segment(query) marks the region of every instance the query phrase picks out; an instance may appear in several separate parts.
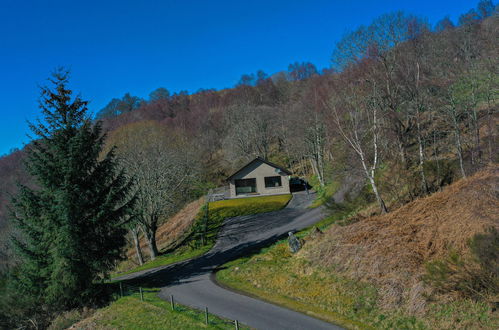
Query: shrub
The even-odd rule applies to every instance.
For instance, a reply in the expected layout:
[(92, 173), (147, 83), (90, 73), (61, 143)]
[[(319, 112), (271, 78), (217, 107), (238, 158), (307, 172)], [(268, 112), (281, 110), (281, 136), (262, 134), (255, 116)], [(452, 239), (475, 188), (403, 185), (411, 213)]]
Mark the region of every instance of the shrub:
[(422, 277), (425, 282), (435, 288), (437, 292), (444, 293), (456, 293), (466, 298), (471, 298), (475, 300), (487, 299), (488, 295), (497, 295), (499, 292), (499, 234), (496, 228), (489, 228), (485, 234), (479, 234), (474, 236), (468, 244), (471, 252), (471, 256), (464, 256), (455, 251), (451, 251), (448, 257), (443, 260), (438, 260), (431, 262), (426, 265), (426, 274)]

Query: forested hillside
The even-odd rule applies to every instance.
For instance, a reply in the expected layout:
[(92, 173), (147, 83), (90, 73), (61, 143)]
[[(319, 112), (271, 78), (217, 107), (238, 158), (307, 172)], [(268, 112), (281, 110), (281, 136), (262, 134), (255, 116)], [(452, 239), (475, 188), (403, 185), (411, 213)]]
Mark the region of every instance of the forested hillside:
[[(332, 67), (320, 72), (312, 63), (296, 63), (289, 65), (288, 71), (269, 75), (261, 71), (244, 75), (235, 87), (223, 90), (200, 90), (192, 95), (185, 92), (170, 93), (166, 88), (157, 88), (146, 101), (130, 94), (114, 99), (96, 115), (108, 133), (107, 148), (118, 146), (117, 153), (131, 173), (143, 179), (144, 194), (157, 197), (147, 205), (150, 212), (142, 215), (152, 252), (155, 248), (151, 237), (159, 220), (171, 215), (187, 202), (212, 187), (222, 185), (224, 179), (233, 169), (252, 158), (260, 156), (288, 167), (298, 176), (306, 176), (324, 198), (335, 194), (341, 201), (354, 199), (360, 192), (365, 199), (377, 201), (379, 212), (384, 213), (420, 196), (436, 191), (458, 178), (469, 176), (489, 163), (498, 162), (497, 144), (498, 54), (498, 19), (494, 5), (488, 1), (481, 1), (478, 7), (461, 16), (457, 25), (445, 18), (433, 28), (422, 18), (399, 12), (387, 14), (345, 35), (332, 51)], [(9, 233), (8, 206), (10, 197), (16, 190), (16, 180), (26, 184), (30, 182), (22, 166), (24, 151), (17, 151), (0, 159), (0, 237), (3, 246)], [(7, 247), (1, 246), (0, 259), (6, 260)], [(155, 187), (147, 184), (151, 180), (159, 184)], [(157, 191), (168, 191), (165, 196)]]

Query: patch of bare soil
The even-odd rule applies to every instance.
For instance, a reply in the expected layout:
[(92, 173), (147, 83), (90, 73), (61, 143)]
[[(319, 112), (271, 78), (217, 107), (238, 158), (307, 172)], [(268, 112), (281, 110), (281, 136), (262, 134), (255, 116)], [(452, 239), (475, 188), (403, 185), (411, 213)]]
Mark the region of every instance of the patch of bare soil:
[(495, 166), (468, 178), (463, 179), (428, 197), (416, 200), (388, 214), (366, 218), (347, 226), (333, 226), (319, 239), (305, 245), (302, 254), (319, 266), (332, 267), (339, 272), (353, 278), (370, 282), (379, 287), (383, 306), (387, 308), (406, 306), (409, 312), (417, 314), (424, 312), (426, 302), (423, 295), (432, 290), (424, 285), (421, 278), (425, 271), (425, 264), (429, 261), (446, 257), (451, 250), (465, 254), (469, 253), (468, 242), (474, 235), (485, 232), (488, 227), (499, 228), (499, 167)]

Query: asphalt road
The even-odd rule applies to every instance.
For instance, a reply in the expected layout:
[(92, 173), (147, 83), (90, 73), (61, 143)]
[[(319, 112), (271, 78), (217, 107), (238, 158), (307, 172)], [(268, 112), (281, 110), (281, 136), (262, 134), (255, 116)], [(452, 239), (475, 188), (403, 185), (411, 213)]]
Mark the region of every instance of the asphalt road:
[(297, 312), (228, 290), (217, 285), (212, 279), (213, 271), (219, 266), (229, 261), (262, 247), (267, 246), (287, 235), (288, 231), (296, 231), (309, 226), (323, 219), (324, 215), (322, 208), (306, 209), (315, 196), (301, 192), (295, 194), (287, 207), (281, 210), (257, 215), (239, 217), (228, 219), (221, 231), (214, 247), (206, 254), (198, 258), (163, 267), (123, 276), (116, 280), (125, 280), (135, 284), (146, 285), (152, 287), (161, 287), (160, 297), (168, 301), (173, 294), (175, 300), (182, 304), (200, 309), (208, 308), (210, 313), (241, 322), (253, 328), (262, 329), (343, 329), (338, 326), (317, 319), (302, 313)]

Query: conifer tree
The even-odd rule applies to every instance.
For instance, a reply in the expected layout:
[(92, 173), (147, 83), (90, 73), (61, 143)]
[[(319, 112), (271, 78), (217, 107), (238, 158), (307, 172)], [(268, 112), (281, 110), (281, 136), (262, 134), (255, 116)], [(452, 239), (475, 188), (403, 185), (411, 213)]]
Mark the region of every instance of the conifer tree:
[(19, 194), (13, 199), (13, 219), (19, 231), (13, 242), (21, 262), (14, 281), (19, 293), (31, 297), (41, 306), (53, 310), (63, 310), (91, 304), (97, 300), (99, 283), (106, 279), (116, 260), (120, 258), (122, 248), (125, 244), (126, 229), (122, 225), (134, 201), (130, 196), (131, 184), (119, 170), (113, 151), (101, 156), (105, 137), (102, 133), (100, 122), (92, 123), (87, 113), (87, 101), (83, 101), (79, 96), (73, 97), (68, 85), (69, 73), (59, 68), (49, 80), (53, 87), (41, 87), (40, 107), (43, 114), (43, 120), (29, 126), (36, 137), (29, 146), (29, 155), (26, 166), (38, 186), (35, 190), (21, 185)]

